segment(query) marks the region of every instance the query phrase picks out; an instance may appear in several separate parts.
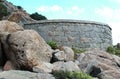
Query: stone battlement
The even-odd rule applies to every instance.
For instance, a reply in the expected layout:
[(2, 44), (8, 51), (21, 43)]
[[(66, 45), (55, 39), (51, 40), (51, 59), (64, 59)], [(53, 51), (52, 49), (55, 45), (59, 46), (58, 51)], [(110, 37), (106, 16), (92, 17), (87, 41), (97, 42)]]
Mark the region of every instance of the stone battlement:
[(24, 28), (27, 29), (33, 29), (37, 31), (46, 41), (48, 41), (52, 40), (57, 42), (59, 46), (60, 45), (64, 45), (69, 46), (75, 48), (87, 49), (94, 48), (99, 48), (104, 50), (105, 49), (109, 46), (112, 45), (112, 39), (111, 30), (112, 30), (109, 26), (109, 25), (102, 23), (92, 21), (78, 20), (67, 20), (61, 19), (63, 20), (44, 20), (36, 22), (25, 24), (24, 23)]
[[(103, 23), (92, 21), (80, 20), (76, 20), (62, 19), (56, 19), (54, 20), (43, 20), (29, 23), (27, 23), (27, 25), (30, 24), (30, 25), (33, 24), (46, 23), (73, 23), (86, 24), (91, 24), (98, 25), (105, 26), (111, 29), (112, 31), (111, 27), (108, 26), (110, 25)], [(26, 24), (25, 23), (25, 25), (26, 25)]]

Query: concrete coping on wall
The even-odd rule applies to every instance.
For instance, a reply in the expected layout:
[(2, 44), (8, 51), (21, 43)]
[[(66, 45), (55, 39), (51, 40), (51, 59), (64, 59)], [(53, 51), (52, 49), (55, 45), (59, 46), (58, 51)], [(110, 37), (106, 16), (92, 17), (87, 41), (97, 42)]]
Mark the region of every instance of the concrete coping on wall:
[(43, 20), (29, 23), (23, 24), (25, 25), (34, 24), (38, 24), (51, 23), (73, 23), (86, 24), (91, 24), (96, 25), (105, 26), (109, 28), (111, 30), (113, 29), (107, 24), (99, 22), (92, 21), (82, 20), (77, 20), (63, 19), (54, 19), (52, 20)]

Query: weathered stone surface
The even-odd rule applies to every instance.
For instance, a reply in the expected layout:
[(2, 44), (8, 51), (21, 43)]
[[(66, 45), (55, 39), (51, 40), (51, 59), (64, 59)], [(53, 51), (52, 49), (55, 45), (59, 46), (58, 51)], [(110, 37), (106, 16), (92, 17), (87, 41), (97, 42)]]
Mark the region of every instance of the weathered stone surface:
[(53, 63), (53, 71), (57, 71), (61, 70), (66, 71), (79, 71), (80, 70), (77, 64), (76, 64), (72, 61), (64, 62), (61, 61)]
[(26, 71), (25, 71), (12, 70), (8, 71), (0, 72), (0, 79), (55, 79), (51, 74), (43, 73), (34, 73)]
[[(113, 55), (110, 54), (106, 52), (95, 49), (93, 50), (87, 51), (84, 53), (80, 54), (80, 55), (77, 60), (79, 61), (79, 64), (78, 64), (81, 70), (89, 74), (94, 77), (98, 77), (98, 75), (109, 70), (111, 70), (116, 71), (120, 73), (120, 66), (119, 68), (120, 64), (120, 61), (119, 63), (120, 57)], [(108, 79), (106, 78), (99, 78), (102, 79)], [(112, 77), (114, 79), (113, 77), (115, 77), (111, 75)], [(112, 74), (111, 72), (110, 74)]]
[(55, 57), (54, 58), (58, 61), (65, 61), (66, 59), (66, 55), (64, 51), (60, 51), (54, 54)]
[(51, 73), (53, 68), (53, 65), (50, 63), (44, 62), (40, 62), (42, 63), (37, 66), (34, 66), (33, 69), (34, 72), (43, 73), (41, 72), (46, 72)]
[(19, 7), (14, 5), (10, 2), (9, 2), (6, 0), (3, 1), (5, 2), (1, 3), (8, 9), (6, 10), (10, 13), (8, 15), (3, 17), (3, 19), (7, 19), (7, 20), (16, 22), (22, 25), (25, 23), (36, 22), (36, 20), (33, 20), (28, 13), (24, 10), (22, 9), (24, 8), (19, 8)]
[(3, 70), (7, 71), (5, 70), (11, 70), (15, 69), (12, 62), (11, 61), (7, 61), (4, 66), (3, 69)]
[(99, 74), (98, 77), (100, 79), (120, 79), (120, 71), (112, 70), (109, 70), (105, 71)]
[(7, 44), (3, 45), (7, 47), (8, 48), (4, 50), (8, 50), (8, 49), (10, 50), (5, 52), (7, 57), (8, 57), (8, 59), (12, 61), (12, 62), (17, 68), (24, 69), (32, 69), (33, 66), (37, 66), (41, 64), (41, 62), (50, 62), (50, 61), (52, 54), (52, 50), (46, 43), (43, 39), (36, 31), (32, 30), (26, 30), (22, 31), (18, 31), (10, 34), (8, 34), (6, 41), (7, 39)]
[(27, 24), (24, 24), (24, 28), (27, 29), (33, 29), (37, 31), (46, 41), (51, 41), (49, 40), (53, 41), (52, 40), (57, 42), (59, 44), (57, 45), (63, 46), (67, 46), (75, 48), (89, 49), (90, 48), (99, 48), (103, 50), (105, 50), (107, 47), (112, 45), (112, 41), (111, 28), (106, 24), (95, 22), (90, 21), (74, 20), (43, 20), (45, 21), (40, 21), (35, 23), (35, 22)]
[(55, 79), (55, 77), (53, 77), (53, 75), (46, 73), (38, 73), (38, 79)]
[(0, 22), (0, 65), (3, 65), (5, 60), (4, 59), (3, 55), (4, 56), (3, 54), (5, 50), (6, 51), (4, 48), (7, 48), (7, 46), (4, 47), (3, 45), (6, 45), (6, 39), (8, 34), (13, 32), (20, 31), (24, 30), (22, 26), (20, 26), (17, 24), (16, 23), (5, 20), (1, 21)]
[(67, 56), (63, 59), (66, 61), (70, 61), (74, 60), (74, 52), (70, 47), (66, 46), (63, 46), (59, 49), (62, 51), (64, 51), (65, 55), (63, 56)]
[(98, 49), (92, 49), (94, 50), (87, 51), (84, 53), (80, 54), (80, 55), (77, 59), (79, 62), (81, 66), (81, 68), (83, 64), (84, 66), (83, 67), (85, 67), (80, 69), (82, 69), (86, 68), (88, 63), (90, 63), (92, 61), (96, 61), (106, 64), (110, 66), (112, 66), (116, 68), (117, 67), (118, 68), (117, 64), (114, 59), (113, 55), (110, 54), (104, 51), (96, 50)]
[(3, 70), (1, 65), (0, 68), (0, 72), (4, 71)]
[(8, 21), (6, 20), (2, 20), (4, 21), (0, 21), (0, 32), (9, 32), (10, 33), (18, 31), (24, 30), (23, 27), (18, 25), (17, 23)]
[(60, 47), (60, 48), (53, 51), (53, 59), (52, 57), (53, 61), (51, 62), (60, 61), (70, 61), (74, 60), (74, 52), (70, 47), (66, 46), (64, 46)]

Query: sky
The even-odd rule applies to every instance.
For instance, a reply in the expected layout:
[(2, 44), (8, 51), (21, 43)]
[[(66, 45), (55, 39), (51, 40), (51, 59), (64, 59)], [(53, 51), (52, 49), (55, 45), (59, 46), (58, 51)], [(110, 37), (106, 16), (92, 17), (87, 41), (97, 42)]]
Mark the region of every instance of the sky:
[(99, 22), (105, 23), (109, 25), (112, 29), (113, 44), (115, 45), (116, 44), (120, 42), (120, 0), (6, 0), (13, 3), (14, 5), (21, 6), (29, 13), (32, 14), (30, 13), (38, 12), (38, 13), (43, 15), (47, 17), (49, 19), (68, 19), (83, 20), (87, 20)]

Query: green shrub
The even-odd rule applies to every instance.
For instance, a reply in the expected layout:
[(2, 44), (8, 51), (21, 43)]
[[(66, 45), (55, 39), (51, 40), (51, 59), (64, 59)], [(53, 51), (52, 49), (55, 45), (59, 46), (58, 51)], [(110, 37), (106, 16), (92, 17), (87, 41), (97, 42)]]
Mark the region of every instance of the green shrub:
[(107, 52), (108, 52), (115, 55), (120, 56), (120, 48), (119, 48), (116, 46), (110, 46), (107, 48)]
[(82, 72), (78, 71), (71, 72), (65, 71), (67, 72), (61, 71), (54, 71), (52, 74), (54, 75), (56, 79), (93, 79), (93, 78), (86, 74)]
[(6, 7), (1, 3), (0, 4), (0, 20), (4, 17), (2, 16), (7, 16), (9, 14)]
[(31, 13), (30, 17), (35, 20), (46, 20), (48, 19), (44, 16), (36, 12), (32, 14)]
[(23, 8), (21, 6), (17, 6), (18, 9), (22, 10)]
[(58, 47), (57, 43), (54, 41), (48, 41), (47, 44), (53, 49), (57, 49)]
[(79, 54), (85, 52), (85, 50), (81, 49), (72, 48), (72, 51), (73, 49), (74, 53), (78, 53)]
[(109, 46), (107, 49), (107, 53), (108, 52), (112, 54), (115, 54), (115, 48), (113, 46)]
[(86, 50), (73, 48), (72, 49), (74, 52), (74, 58), (77, 59), (78, 55), (85, 52)]

